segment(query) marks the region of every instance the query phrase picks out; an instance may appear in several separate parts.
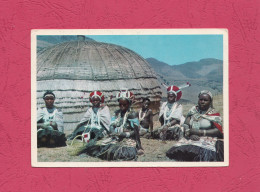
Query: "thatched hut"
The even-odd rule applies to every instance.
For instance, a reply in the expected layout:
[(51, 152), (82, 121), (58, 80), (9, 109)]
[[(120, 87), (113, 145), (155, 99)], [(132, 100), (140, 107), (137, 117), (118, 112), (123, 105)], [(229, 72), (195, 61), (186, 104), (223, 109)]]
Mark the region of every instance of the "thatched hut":
[(43, 49), (37, 53), (37, 106), (44, 105), (42, 98), (43, 93), (47, 90), (53, 90), (57, 98), (55, 104), (61, 108), (64, 114), (65, 130), (69, 131), (75, 127), (82, 117), (90, 103), (88, 99), (90, 91), (99, 90), (105, 94), (107, 105), (111, 107), (111, 112), (118, 104), (115, 97), (116, 93), (121, 88), (127, 88), (135, 94), (137, 102), (142, 97), (147, 97), (151, 99), (153, 111), (158, 111), (162, 92), (155, 73), (147, 62), (139, 55), (131, 50), (121, 46), (99, 42), (86, 40), (82, 38), (75, 41), (71, 41), (62, 43)]

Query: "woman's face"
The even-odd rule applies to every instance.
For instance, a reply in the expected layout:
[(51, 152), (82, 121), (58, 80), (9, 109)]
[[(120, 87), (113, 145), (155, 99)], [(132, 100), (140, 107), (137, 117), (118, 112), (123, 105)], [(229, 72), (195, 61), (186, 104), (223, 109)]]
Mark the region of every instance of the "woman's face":
[(91, 102), (94, 108), (95, 107), (100, 107), (100, 105), (101, 101), (99, 97), (95, 96), (91, 99)]
[(148, 108), (150, 104), (151, 103), (147, 100), (146, 99), (143, 103), (142, 108), (144, 109), (148, 109)]
[(48, 96), (44, 98), (45, 103), (46, 107), (50, 109), (53, 108), (54, 103), (54, 99), (55, 100), (53, 96)]
[(167, 97), (169, 103), (174, 103), (176, 98), (175, 94), (173, 93), (169, 93), (168, 92)]
[(211, 99), (209, 95), (207, 94), (201, 94), (199, 97), (198, 103), (199, 109), (204, 111), (208, 110), (211, 104)]
[(120, 109), (122, 112), (126, 112), (128, 110), (129, 106), (129, 101), (125, 99), (120, 99), (119, 101), (119, 105)]

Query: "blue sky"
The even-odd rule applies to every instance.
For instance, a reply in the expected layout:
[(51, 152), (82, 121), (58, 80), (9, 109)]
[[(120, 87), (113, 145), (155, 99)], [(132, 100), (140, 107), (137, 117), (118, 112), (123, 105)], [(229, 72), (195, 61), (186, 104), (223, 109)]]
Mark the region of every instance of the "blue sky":
[(198, 61), (205, 58), (214, 58), (218, 59), (223, 60), (223, 35), (90, 35), (86, 36), (98, 41), (108, 43), (112, 43), (126, 47), (136, 52), (145, 58), (153, 57), (160, 61), (164, 62), (170, 65), (176, 65), (186, 63), (184, 62)]

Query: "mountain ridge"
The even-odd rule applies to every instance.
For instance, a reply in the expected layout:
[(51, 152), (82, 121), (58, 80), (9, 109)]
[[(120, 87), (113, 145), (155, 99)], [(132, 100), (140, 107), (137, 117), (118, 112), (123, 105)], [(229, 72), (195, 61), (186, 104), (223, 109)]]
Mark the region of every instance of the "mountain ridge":
[[(154, 58), (147, 58), (146, 60), (151, 66), (157, 74), (159, 81), (167, 85), (180, 85), (187, 82), (191, 83), (192, 86), (188, 88), (182, 90), (183, 94), (182, 101), (189, 101), (193, 103), (197, 103), (197, 98), (196, 96), (200, 91), (205, 89), (210, 91), (214, 94), (222, 94), (223, 88), (223, 61), (218, 59), (212, 58), (208, 58), (202, 59), (198, 61), (187, 62), (183, 64), (177, 65), (172, 66), (164, 62), (162, 62)], [(166, 89), (163, 94), (163, 97), (166, 97)], [(166, 88), (162, 86), (162, 90)]]

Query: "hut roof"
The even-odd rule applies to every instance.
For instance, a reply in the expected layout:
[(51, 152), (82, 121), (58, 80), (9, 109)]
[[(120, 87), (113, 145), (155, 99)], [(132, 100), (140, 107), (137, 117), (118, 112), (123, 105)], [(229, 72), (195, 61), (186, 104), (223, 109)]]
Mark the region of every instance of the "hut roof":
[(145, 78), (150, 77), (155, 78), (155, 74), (147, 62), (140, 56), (131, 50), (124, 47), (112, 44), (90, 41), (70, 41), (47, 48), (38, 53), (37, 62), (37, 80), (39, 81), (43, 80), (58, 79), (81, 80), (98, 80), (102, 81), (107, 80)]

